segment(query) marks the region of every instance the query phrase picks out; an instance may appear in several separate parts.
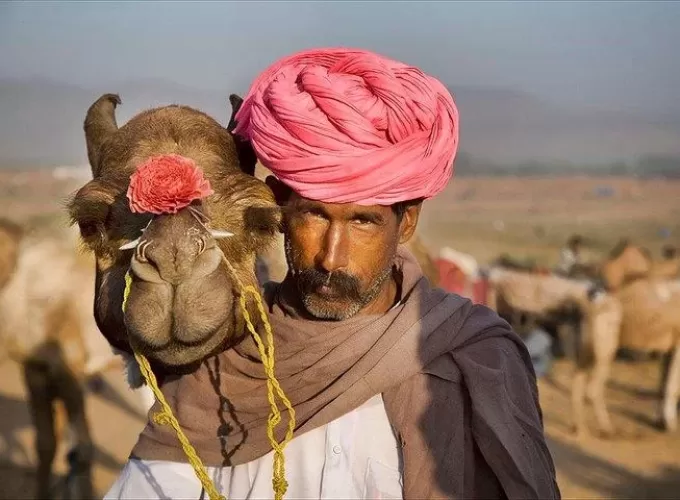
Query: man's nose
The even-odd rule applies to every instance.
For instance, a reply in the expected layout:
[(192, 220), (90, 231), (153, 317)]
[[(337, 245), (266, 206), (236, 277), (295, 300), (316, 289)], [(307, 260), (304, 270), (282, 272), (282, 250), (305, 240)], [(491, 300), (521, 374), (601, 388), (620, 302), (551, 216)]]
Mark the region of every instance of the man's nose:
[(331, 272), (348, 267), (349, 262), (349, 235), (346, 229), (340, 225), (335, 225), (331, 224), (325, 234), (323, 250), (319, 264), (325, 271)]

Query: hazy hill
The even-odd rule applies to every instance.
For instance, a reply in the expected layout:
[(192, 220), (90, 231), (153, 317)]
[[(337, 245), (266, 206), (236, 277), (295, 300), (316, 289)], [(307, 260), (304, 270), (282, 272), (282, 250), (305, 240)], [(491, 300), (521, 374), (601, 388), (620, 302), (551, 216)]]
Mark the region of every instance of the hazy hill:
[[(461, 115), (461, 149), (472, 157), (501, 164), (534, 161), (580, 162), (595, 163), (619, 160), (632, 161), (643, 154), (680, 155), (680, 116), (655, 117), (588, 109), (573, 110), (559, 108), (523, 93), (503, 88), (452, 87)], [(36, 79), (24, 81), (0, 80), (0, 165), (40, 165), (85, 164), (86, 160), (82, 123), (87, 108), (102, 92), (120, 93), (123, 104), (118, 110), (119, 123), (123, 123), (140, 110), (161, 104), (180, 103), (194, 106), (206, 111), (224, 125), (229, 117), (228, 94), (233, 90), (241, 92), (245, 89), (226, 89), (222, 91), (208, 91), (195, 89), (160, 80), (144, 80), (120, 83), (104, 88), (89, 88)]]

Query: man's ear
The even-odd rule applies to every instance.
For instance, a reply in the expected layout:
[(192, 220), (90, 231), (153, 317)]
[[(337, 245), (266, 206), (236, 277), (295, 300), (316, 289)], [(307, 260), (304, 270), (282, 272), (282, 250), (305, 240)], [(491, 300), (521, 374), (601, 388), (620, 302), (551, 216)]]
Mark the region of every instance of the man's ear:
[(403, 214), (400, 226), (400, 238), (399, 242), (403, 244), (407, 243), (411, 239), (415, 232), (422, 206), (422, 202), (408, 206)]
[(275, 198), (277, 204), (282, 207), (286, 205), (290, 198), (293, 192), (292, 189), (275, 177), (271, 175), (266, 177), (265, 182), (274, 194)]

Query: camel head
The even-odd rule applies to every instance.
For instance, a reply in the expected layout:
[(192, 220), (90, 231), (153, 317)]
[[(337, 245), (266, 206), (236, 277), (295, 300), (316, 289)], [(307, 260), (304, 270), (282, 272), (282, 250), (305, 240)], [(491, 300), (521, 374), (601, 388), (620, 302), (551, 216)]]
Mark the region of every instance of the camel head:
[[(186, 367), (228, 347), (246, 332), (238, 305), (239, 289), (225, 259), (243, 284), (256, 286), (255, 265), (257, 253), (274, 241), (280, 222), (280, 213), (270, 189), (254, 176), (255, 156), (249, 146), (232, 135), (233, 117), (242, 102), (237, 96), (231, 96), (232, 120), (226, 129), (209, 116), (189, 107), (174, 105), (143, 111), (118, 128), (114, 110), (121, 102), (117, 95), (107, 93), (93, 103), (86, 114), (84, 129), (93, 179), (78, 190), (69, 204), (71, 219), (79, 226), (82, 242), (95, 254), (96, 266), (94, 314), (99, 328), (115, 348), (129, 351), (128, 344), (151, 360), (171, 368)], [(148, 159), (167, 153), (191, 160), (201, 170), (213, 193), (173, 213), (151, 214), (131, 210), (127, 192), (132, 174)], [(122, 311), (125, 276), (129, 269), (132, 281), (124, 315)], [(253, 306), (251, 317), (258, 317)]]
[(23, 236), (23, 229), (17, 224), (5, 218), (0, 218), (0, 290), (7, 284), (16, 268), (19, 255), (19, 249), (21, 240)]
[(610, 253), (608, 259), (601, 265), (601, 275), (606, 284), (606, 288), (610, 291), (617, 290), (626, 283), (639, 278), (646, 277), (650, 272), (652, 265), (651, 255), (644, 249), (624, 239), (619, 242)]

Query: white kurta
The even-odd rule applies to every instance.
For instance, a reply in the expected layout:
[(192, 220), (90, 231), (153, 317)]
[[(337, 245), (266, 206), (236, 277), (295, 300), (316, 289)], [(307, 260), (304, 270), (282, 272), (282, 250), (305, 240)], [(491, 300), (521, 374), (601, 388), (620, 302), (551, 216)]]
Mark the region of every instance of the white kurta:
[[(360, 407), (326, 425), (294, 438), (284, 449), (286, 476), (289, 485), (285, 499), (403, 499), (401, 455), (396, 437), (388, 421), (381, 395), (377, 395)], [(191, 466), (184, 463), (130, 460), (104, 499), (200, 499), (202, 487)], [(208, 468), (208, 473), (221, 493), (230, 500), (243, 499), (273, 499), (272, 480), (273, 451), (257, 460), (232, 467)]]

